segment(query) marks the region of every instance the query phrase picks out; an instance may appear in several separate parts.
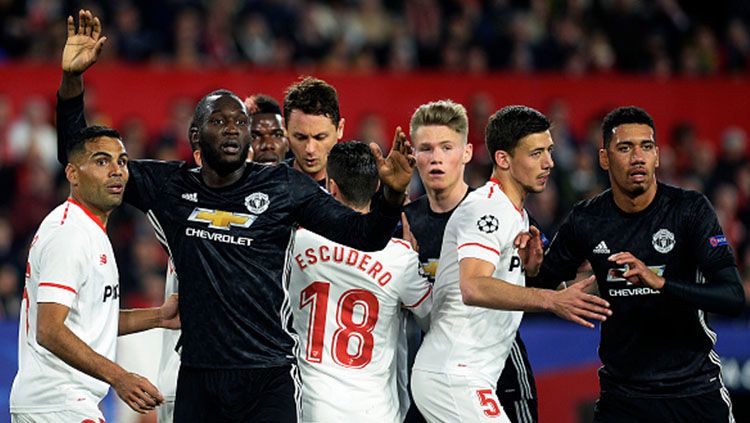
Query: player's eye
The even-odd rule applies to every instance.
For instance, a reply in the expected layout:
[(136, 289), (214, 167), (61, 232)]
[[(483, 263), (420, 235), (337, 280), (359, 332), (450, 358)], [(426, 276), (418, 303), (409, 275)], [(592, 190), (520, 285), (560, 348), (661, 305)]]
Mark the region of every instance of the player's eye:
[(212, 118), (208, 121), (213, 125), (223, 125), (224, 123), (224, 119), (220, 118)]

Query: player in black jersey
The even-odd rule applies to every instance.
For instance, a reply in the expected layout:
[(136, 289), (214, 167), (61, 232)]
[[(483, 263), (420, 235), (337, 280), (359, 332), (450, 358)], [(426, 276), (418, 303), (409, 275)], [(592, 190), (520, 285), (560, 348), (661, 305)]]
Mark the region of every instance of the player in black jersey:
[[(233, 93), (221, 89), (202, 98), (196, 109), (191, 141), (198, 146), (203, 167), (192, 169), (184, 163), (132, 159), (127, 166), (131, 175), (124, 196), (125, 201), (146, 213), (173, 261), (180, 284), (180, 308), (182, 320), (182, 364), (178, 380), (175, 421), (228, 421), (279, 422), (296, 421), (298, 389), (294, 357), (295, 337), (290, 331), (290, 308), (286, 289), (294, 225), (302, 225), (330, 239), (367, 251), (384, 248), (400, 216), (400, 206), (413, 166), (409, 143), (401, 132), (394, 141), (394, 148), (386, 159), (376, 152), (380, 177), (386, 186), (366, 216), (339, 204), (310, 179), (287, 166), (268, 166), (245, 161), (250, 142), (249, 119), (244, 103)], [(84, 126), (82, 73), (95, 62), (105, 40), (98, 20), (87, 11), (80, 11), (81, 31), (68, 39), (63, 56), (63, 76), (59, 92), (57, 112), (59, 158), (65, 158), (64, 147), (72, 135)]]
[(289, 148), (289, 142), (286, 133), (279, 103), (271, 97), (263, 94), (258, 94), (247, 98), (245, 102), (251, 117), (250, 126), (254, 156), (253, 160), (261, 163), (278, 164), (284, 160)]
[(717, 336), (706, 323), (705, 312), (733, 315), (742, 312), (744, 298), (735, 259), (709, 202), (702, 194), (657, 182), (655, 173), (659, 159), (653, 120), (644, 110), (634, 107), (614, 109), (602, 122), (604, 145), (599, 154), (600, 165), (609, 173), (611, 188), (598, 196), (577, 204), (564, 221), (545, 256), (541, 271), (534, 283), (549, 287), (574, 277), (579, 264), (586, 259), (591, 263), (602, 297), (609, 301), (613, 314), (601, 327), (600, 357), (603, 365), (599, 372), (601, 395), (595, 410), (595, 422), (732, 422), (730, 398), (721, 381), (719, 357), (713, 349)]
[[(472, 145), (467, 143), (468, 119), (464, 107), (449, 100), (444, 100), (421, 105), (411, 117), (410, 132), (414, 145), (418, 171), (426, 193), (406, 206), (404, 211), (407, 218), (405, 235), (413, 238), (417, 246), (423, 273), (434, 283), (446, 224), (455, 209), (471, 190), (464, 180), (464, 167), (472, 158)], [(524, 344), (518, 332), (497, 385), (497, 394), (503, 408), (513, 423), (537, 422), (538, 416), (535, 382)], [(410, 349), (416, 350), (421, 342), (420, 333), (415, 325), (410, 325)], [(424, 422), (416, 407), (412, 405), (406, 422)]]

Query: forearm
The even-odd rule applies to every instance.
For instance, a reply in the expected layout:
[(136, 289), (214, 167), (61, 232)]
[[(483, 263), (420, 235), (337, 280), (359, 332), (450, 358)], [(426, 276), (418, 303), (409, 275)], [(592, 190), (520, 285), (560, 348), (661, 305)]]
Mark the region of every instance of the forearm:
[(473, 277), (460, 280), (460, 286), (463, 302), (468, 305), (496, 309), (522, 311), (547, 311), (551, 310), (549, 295), (551, 291), (543, 289), (521, 287), (501, 280), (489, 277)]
[(385, 185), (383, 189), (383, 198), (390, 206), (395, 207), (399, 207), (404, 204), (404, 201), (406, 197), (404, 192), (399, 192), (393, 189), (386, 185)]
[(125, 310), (121, 310), (119, 314), (118, 335), (119, 336), (125, 335), (151, 329), (161, 327), (163, 319), (160, 312), (160, 308), (153, 308), (135, 309)]
[(101, 380), (111, 385), (119, 378), (127, 372), (121, 367), (95, 351), (74, 334), (66, 325), (62, 324), (53, 330), (49, 330), (45, 335), (38, 334), (38, 343), (69, 365), (78, 370), (97, 379)]
[(87, 126), (84, 114), (84, 105), (82, 92), (76, 96), (65, 99), (59, 93), (57, 98), (56, 113), (57, 145), (57, 153), (58, 161), (63, 165), (67, 165), (67, 154), (66, 150), (67, 146), (73, 139), (77, 133)]
[(63, 71), (61, 83), (58, 92), (61, 98), (66, 100), (77, 96), (83, 93), (84, 89), (83, 78), (82, 74), (76, 74), (69, 72)]
[(736, 267), (727, 267), (705, 275), (706, 283), (701, 284), (674, 280), (666, 280), (661, 290), (665, 294), (678, 298), (702, 310), (713, 313), (735, 316), (741, 313), (745, 305), (744, 295), (739, 274)]

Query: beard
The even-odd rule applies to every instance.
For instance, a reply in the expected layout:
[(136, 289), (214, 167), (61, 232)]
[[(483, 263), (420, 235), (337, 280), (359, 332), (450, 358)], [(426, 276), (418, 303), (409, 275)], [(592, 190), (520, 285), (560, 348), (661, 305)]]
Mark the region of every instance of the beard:
[(245, 164), (250, 147), (249, 142), (244, 146), (237, 156), (233, 156), (225, 157), (221, 151), (201, 139), (198, 143), (201, 151), (201, 157), (203, 165), (213, 170), (220, 175), (227, 175), (239, 169)]

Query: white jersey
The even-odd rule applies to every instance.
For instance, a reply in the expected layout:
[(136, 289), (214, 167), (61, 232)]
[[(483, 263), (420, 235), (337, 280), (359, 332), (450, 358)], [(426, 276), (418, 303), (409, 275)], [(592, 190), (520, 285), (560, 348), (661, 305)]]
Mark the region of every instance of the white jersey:
[(434, 290), (434, 301), (430, 329), (423, 341), (415, 360), (414, 369), (458, 375), (476, 376), (481, 375), (495, 386), (510, 350), (523, 313), (519, 311), (507, 311), (464, 305), (459, 286), (459, 261), (465, 258), (476, 258), (493, 264), (495, 268), (492, 277), (520, 286), (525, 286), (525, 278), (520, 259), (513, 244), (515, 238), (521, 231), (528, 231), (528, 217), (526, 211), (516, 209), (494, 179), (468, 195), (456, 209), (446, 225)]
[[(163, 329), (162, 332), (162, 346), (158, 377), (157, 378), (157, 387), (164, 397), (166, 402), (175, 402), (177, 380), (180, 364), (180, 355), (175, 351), (181, 332), (180, 330)], [(167, 270), (165, 284), (165, 299), (178, 292), (179, 283), (171, 257), (170, 257), (167, 263)], [(172, 421), (171, 417), (170, 419), (164, 421)]]
[(402, 306), (411, 310), (419, 319), (428, 317), (432, 302), (430, 283), (419, 274), (419, 258), (406, 242), (393, 239), (384, 250), (376, 252), (362, 252), (328, 240), (301, 228), (296, 234), (289, 291), (295, 331), (300, 339), (297, 355), (303, 383), (302, 401), (303, 407), (302, 421), (309, 422), (354, 421), (361, 422), (395, 422), (403, 419), (397, 384), (396, 354), (398, 339), (403, 338), (400, 323)]
[(119, 307), (119, 276), (110, 241), (100, 220), (72, 198), (49, 213), (41, 224), (31, 243), (27, 265), (19, 331), (19, 368), (11, 389), (10, 408), (11, 413), (37, 413), (70, 410), (95, 409), (108, 390), (108, 384), (74, 369), (36, 342), (38, 303), (58, 303), (70, 308), (64, 324), (79, 338), (96, 352), (114, 362), (118, 329)]

